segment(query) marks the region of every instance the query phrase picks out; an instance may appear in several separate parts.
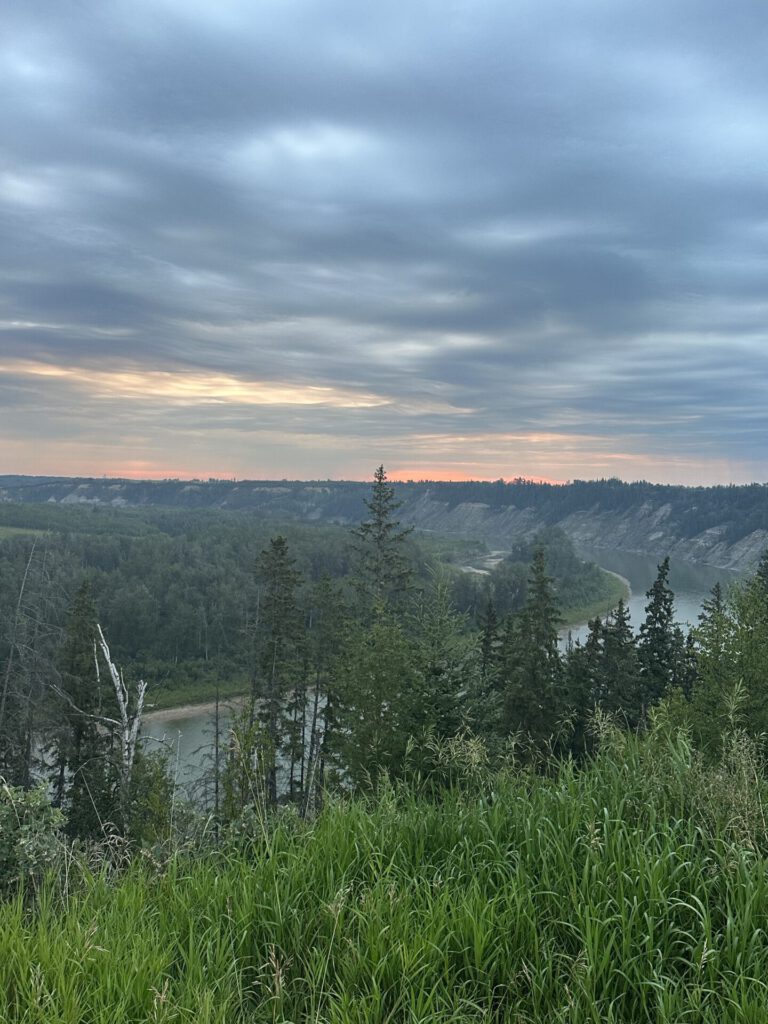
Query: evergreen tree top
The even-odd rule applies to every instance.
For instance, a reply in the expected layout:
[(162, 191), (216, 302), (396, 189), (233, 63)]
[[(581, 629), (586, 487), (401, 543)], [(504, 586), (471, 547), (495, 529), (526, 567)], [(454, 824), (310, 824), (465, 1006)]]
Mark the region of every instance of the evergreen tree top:
[(388, 482), (385, 468), (381, 465), (375, 470), (371, 496), (364, 501), (370, 515), (352, 533), (356, 540), (357, 563), (355, 584), (363, 605), (384, 608), (389, 602), (407, 589), (412, 573), (412, 569), (402, 550), (402, 543), (412, 531), (413, 527), (402, 528), (395, 514), (401, 503), (396, 500), (394, 487)]

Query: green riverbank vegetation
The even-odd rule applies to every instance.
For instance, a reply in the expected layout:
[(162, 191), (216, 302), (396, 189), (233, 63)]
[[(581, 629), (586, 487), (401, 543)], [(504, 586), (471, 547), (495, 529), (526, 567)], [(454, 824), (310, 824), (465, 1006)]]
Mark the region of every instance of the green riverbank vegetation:
[[(114, 657), (130, 677), (152, 680), (149, 703), (159, 709), (229, 697), (249, 693), (254, 669), (251, 636), (262, 584), (256, 573), (256, 562), (272, 537), (283, 536), (302, 581), (296, 597), (308, 622), (313, 614), (314, 591), (327, 576), (354, 605), (355, 542), (348, 526), (259, 520), (250, 512), (217, 510), (119, 509), (93, 506), (0, 503), (0, 667), (13, 662), (12, 673), (24, 673), (17, 650), (33, 646), (37, 692), (42, 698), (59, 669), (67, 623), (80, 584), (85, 581)], [(575, 556), (570, 541), (560, 530), (549, 529), (534, 540), (520, 544), (487, 576), (464, 571), (465, 566), (482, 564), (488, 549), (480, 542), (426, 533), (409, 532), (401, 544), (411, 570), (410, 596), (429, 591), (436, 573), (445, 572), (451, 604), (467, 616), (466, 629), (476, 629), (490, 597), (501, 617), (524, 604), (529, 564), (535, 547), (543, 547), (565, 622), (581, 621), (616, 606), (619, 597), (614, 578)]]

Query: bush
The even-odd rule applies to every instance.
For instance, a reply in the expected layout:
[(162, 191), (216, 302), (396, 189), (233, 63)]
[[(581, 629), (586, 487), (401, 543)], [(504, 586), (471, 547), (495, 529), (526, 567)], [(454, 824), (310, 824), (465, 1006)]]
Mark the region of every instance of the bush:
[(0, 892), (8, 892), (21, 882), (38, 879), (45, 869), (53, 864), (63, 848), (60, 832), (64, 819), (61, 811), (51, 806), (43, 786), (30, 791), (13, 787), (0, 780)]

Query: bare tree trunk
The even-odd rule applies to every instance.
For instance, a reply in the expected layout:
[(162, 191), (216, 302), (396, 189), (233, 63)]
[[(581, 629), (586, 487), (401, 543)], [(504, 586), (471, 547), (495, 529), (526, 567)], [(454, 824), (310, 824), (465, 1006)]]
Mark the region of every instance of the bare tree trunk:
[(215, 707), (214, 755), (214, 828), (217, 841), (219, 836), (220, 810), (220, 685), (217, 673)]
[(34, 707), (33, 692), (40, 677), (38, 642), (38, 635), (40, 624), (37, 618), (34, 619), (32, 635), (29, 646), (30, 660), (26, 690), (26, 711), (23, 743), (22, 774), (21, 781), (24, 788), (30, 787), (32, 783), (32, 766), (34, 719)]
[(2, 692), (0, 696), (0, 735), (4, 725), (12, 668), (18, 640), (18, 632), (20, 621), (22, 605), (26, 586), (36, 546), (38, 539), (34, 539), (32, 545), (23, 576), (16, 607), (8, 657), (4, 676)]
[(277, 675), (277, 665), (278, 645), (273, 639), (273, 652), (268, 700), (269, 704), (267, 734), (269, 743), (271, 748), (269, 752), (269, 763), (267, 767), (268, 797), (269, 805), (274, 808), (277, 804), (277, 752), (279, 737), (279, 730), (278, 721), (280, 713), (279, 703), (275, 692)]
[(117, 722), (111, 719), (102, 720), (116, 725), (120, 731), (120, 802), (124, 812), (127, 804), (136, 750), (148, 683), (140, 679), (137, 685), (135, 710), (131, 712), (128, 692), (121, 672), (112, 661), (109, 647), (104, 636), (101, 626), (97, 623), (97, 632), (98, 640), (94, 642), (94, 657), (98, 682), (100, 678), (97, 643), (105, 662), (113, 685), (120, 716)]
[(320, 700), (320, 670), (317, 669), (314, 689), (309, 750), (307, 761), (307, 774), (302, 805), (302, 817), (306, 817), (311, 808), (314, 795), (313, 790), (316, 779), (316, 772), (320, 754), (320, 745), (318, 733), (319, 708)]
[(289, 774), (288, 783), (288, 797), (289, 801), (293, 801), (296, 785), (296, 780), (295, 776), (296, 770), (296, 742), (295, 744), (297, 708), (294, 703), (292, 715), (293, 717), (291, 733)]
[(307, 715), (307, 697), (305, 683), (302, 683), (302, 691), (303, 697), (301, 711), (301, 738), (300, 749), (301, 753), (300, 772), (300, 793), (303, 801), (306, 782), (306, 737)]
[[(249, 652), (251, 678), (251, 714), (255, 715), (256, 702), (258, 698), (258, 685), (259, 673), (257, 663), (258, 632), (260, 624), (260, 615), (261, 591), (259, 587), (256, 597), (255, 619), (253, 623), (247, 622), (246, 627), (250, 639)], [(250, 723), (253, 724), (253, 718)]]

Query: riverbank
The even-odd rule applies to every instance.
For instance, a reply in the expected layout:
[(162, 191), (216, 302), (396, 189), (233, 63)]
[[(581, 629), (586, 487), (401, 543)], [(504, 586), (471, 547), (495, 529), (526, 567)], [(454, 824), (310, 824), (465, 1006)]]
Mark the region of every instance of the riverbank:
[[(198, 709), (206, 705), (215, 706), (216, 681), (195, 681), (194, 685), (163, 688), (153, 691), (151, 684), (147, 696), (147, 705), (149, 709), (144, 716), (158, 716), (166, 714), (179, 717), (183, 715), (185, 709), (192, 708)], [(244, 697), (248, 692), (249, 686), (241, 678), (233, 681), (219, 681), (219, 699), (222, 704)]]
[[(153, 694), (150, 689), (148, 704), (150, 708), (144, 715), (145, 721), (158, 722), (171, 722), (197, 714), (212, 714), (215, 709), (215, 701), (211, 697), (213, 686), (197, 681), (194, 686), (164, 689)], [(620, 573), (600, 567), (607, 583), (605, 595), (589, 604), (576, 606), (561, 610), (562, 634), (578, 629), (597, 616), (605, 616), (617, 606), (620, 599), (628, 603), (631, 596), (630, 581)], [(230, 706), (243, 700), (249, 690), (242, 679), (219, 683), (220, 704)], [(506, 552), (492, 551), (481, 560), (481, 566), (464, 566), (462, 570), (487, 575), (502, 559)]]
[[(154, 707), (143, 714), (144, 722), (163, 723), (169, 723), (187, 718), (194, 715), (208, 714), (212, 715), (216, 708), (216, 700), (205, 700), (198, 702), (189, 702), (170, 707), (158, 708)], [(221, 698), (219, 702), (220, 710), (230, 711), (234, 708), (240, 706), (246, 700), (246, 694), (242, 693), (226, 698)]]
[(606, 595), (591, 603), (562, 611), (561, 616), (564, 623), (563, 630), (572, 630), (583, 626), (591, 620), (598, 616), (602, 617), (608, 614), (616, 608), (621, 599), (628, 605), (632, 593), (630, 582), (627, 578), (616, 572), (606, 569), (601, 566), (600, 570), (605, 576), (610, 578), (610, 585), (607, 580)]

